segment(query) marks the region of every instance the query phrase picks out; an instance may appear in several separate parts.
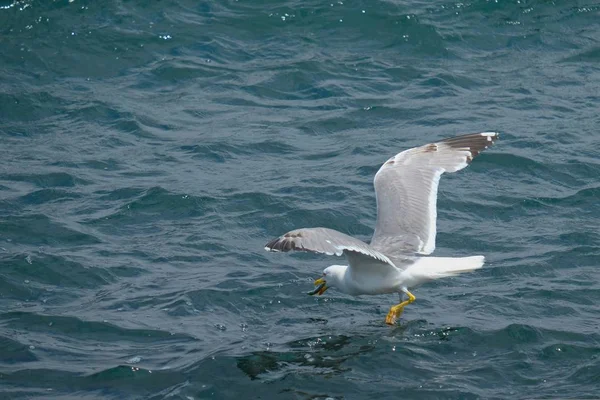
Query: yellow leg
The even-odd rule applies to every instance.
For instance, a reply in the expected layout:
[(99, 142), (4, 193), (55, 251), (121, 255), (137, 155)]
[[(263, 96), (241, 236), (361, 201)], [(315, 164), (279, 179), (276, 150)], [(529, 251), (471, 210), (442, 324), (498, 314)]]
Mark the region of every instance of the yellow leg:
[(397, 318), (399, 318), (402, 313), (405, 306), (415, 301), (415, 296), (406, 289), (403, 289), (403, 292), (407, 294), (409, 299), (402, 302), (397, 305), (391, 307), (386, 317), (386, 324), (390, 325), (394, 325)]

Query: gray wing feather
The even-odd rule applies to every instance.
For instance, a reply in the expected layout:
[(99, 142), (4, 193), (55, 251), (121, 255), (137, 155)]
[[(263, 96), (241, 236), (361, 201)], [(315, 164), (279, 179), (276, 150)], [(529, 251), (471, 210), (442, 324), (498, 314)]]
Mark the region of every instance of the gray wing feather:
[(265, 250), (270, 251), (279, 251), (286, 252), (291, 250), (300, 251), (306, 251), (330, 255), (335, 255), (339, 256), (346, 255), (348, 259), (353, 259), (357, 257), (363, 256), (394, 266), (394, 263), (385, 255), (360, 240), (331, 229), (325, 228), (305, 228), (291, 231), (271, 241), (265, 245)]
[(435, 248), (437, 208), (437, 193), (440, 176), (445, 172), (455, 172), (466, 167), (480, 152), (491, 146), (498, 137), (498, 133), (490, 132), (464, 135), (406, 150), (389, 159), (378, 171), (374, 180), (377, 202), (377, 223), (371, 242), (372, 247), (390, 256), (399, 253), (410, 253), (431, 254)]

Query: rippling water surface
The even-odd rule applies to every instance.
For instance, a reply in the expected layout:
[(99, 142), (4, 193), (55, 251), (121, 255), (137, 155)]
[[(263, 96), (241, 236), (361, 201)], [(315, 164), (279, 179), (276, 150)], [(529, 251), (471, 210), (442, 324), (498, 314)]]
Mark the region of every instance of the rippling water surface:
[[(599, 127), (600, 123), (600, 6), (594, 1), (494, 0), (454, 1), (331, 1), (11, 1), (0, 1), (0, 391), (2, 399), (154, 399), (249, 398), (278, 399), (597, 398), (600, 375), (600, 201)], [(304, 295), (323, 268), (341, 260), (309, 255), (269, 254), (262, 249), (267, 240), (299, 226), (326, 226), (369, 240), (376, 213), (371, 179), (381, 163), (398, 151), (445, 137), (484, 130), (499, 130), (502, 139), (464, 171), (442, 178), (439, 197), (437, 255), (486, 255), (486, 267), (478, 272), (424, 285), (396, 328), (385, 327), (384, 316), (396, 296), (352, 298), (331, 290), (320, 299)]]

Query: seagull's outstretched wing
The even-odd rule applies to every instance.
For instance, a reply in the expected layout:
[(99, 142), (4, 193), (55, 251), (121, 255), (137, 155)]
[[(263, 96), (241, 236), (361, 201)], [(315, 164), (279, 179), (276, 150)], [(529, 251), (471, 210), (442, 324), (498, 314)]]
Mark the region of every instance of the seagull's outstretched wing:
[(436, 209), (438, 185), (440, 177), (444, 172), (455, 172), (466, 167), (480, 152), (492, 145), (499, 135), (495, 131), (464, 135), (406, 150), (389, 159), (379, 170), (374, 179), (377, 202), (377, 222), (370, 246), (392, 257), (397, 252), (431, 254), (435, 248), (437, 210)]
[(331, 229), (325, 228), (305, 228), (291, 231), (271, 241), (265, 245), (265, 250), (270, 251), (279, 251), (286, 252), (291, 250), (312, 252), (340, 256), (345, 255), (352, 264), (362, 264), (367, 265), (375, 262), (389, 265), (395, 267), (394, 263), (386, 256), (360, 240)]

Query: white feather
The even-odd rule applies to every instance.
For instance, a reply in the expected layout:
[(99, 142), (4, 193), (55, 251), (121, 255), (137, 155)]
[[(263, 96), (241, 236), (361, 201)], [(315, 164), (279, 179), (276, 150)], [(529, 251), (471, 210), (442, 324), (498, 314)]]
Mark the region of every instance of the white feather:
[(402, 272), (403, 279), (408, 287), (414, 287), (431, 280), (452, 276), (462, 273), (472, 271), (482, 267), (485, 260), (484, 256), (474, 256), (457, 258), (453, 257), (420, 257), (411, 265)]

